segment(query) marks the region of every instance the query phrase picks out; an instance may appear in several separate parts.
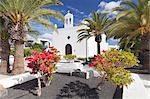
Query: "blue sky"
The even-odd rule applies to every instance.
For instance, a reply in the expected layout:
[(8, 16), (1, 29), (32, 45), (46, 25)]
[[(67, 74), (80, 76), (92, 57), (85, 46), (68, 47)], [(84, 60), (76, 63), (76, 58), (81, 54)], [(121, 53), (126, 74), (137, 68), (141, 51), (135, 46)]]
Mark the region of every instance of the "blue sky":
[[(90, 17), (90, 13), (94, 11), (107, 12), (108, 12), (112, 15), (113, 14), (118, 14), (116, 13), (112, 13), (111, 10), (113, 7), (119, 6), (119, 5), (121, 1), (119, 0), (59, 0), (65, 5), (61, 6), (52, 6), (48, 7), (50, 6), (46, 7), (49, 8), (56, 10), (60, 12), (64, 15), (66, 14), (69, 9), (74, 15), (74, 25), (76, 25), (80, 23), (84, 18), (88, 18)], [(43, 27), (43, 26), (36, 24), (35, 25), (34, 23), (33, 28), (41, 32), (42, 33), (51, 33), (52, 31), (53, 30), (48, 30)], [(53, 18), (52, 18), (49, 20), (53, 23), (58, 25), (58, 27), (63, 27), (63, 22), (56, 20)]]
[[(63, 2), (64, 5), (62, 6), (53, 6), (49, 8), (51, 8), (61, 12), (61, 13), (65, 15), (69, 9), (74, 15), (74, 24), (76, 25), (80, 23), (82, 19), (83, 20), (85, 18), (89, 17), (90, 13), (92, 13), (94, 11), (101, 10), (105, 10), (98, 5), (102, 2), (108, 3), (113, 2), (117, 2), (121, 0), (61, 0), (59, 1)], [(57, 21), (53, 19), (52, 20), (53, 22), (57, 24), (58, 24), (59, 27), (62, 27), (63, 25), (63, 23), (59, 21)]]
[[(50, 8), (56, 10), (60, 12), (64, 15), (66, 14), (69, 9), (74, 15), (74, 25), (76, 25), (80, 23), (84, 18), (88, 18), (89, 17), (91, 12), (96, 11), (103, 11), (105, 8), (102, 7), (105, 2), (109, 7), (109, 3), (112, 3), (113, 2), (117, 4), (117, 2), (121, 1), (119, 0), (61, 0), (59, 1), (63, 2), (64, 5), (62, 6), (51, 6), (46, 8)], [(44, 27), (40, 26), (42, 25), (34, 24), (33, 27), (43, 33), (44, 32), (51, 32), (46, 30), (45, 31)], [(56, 20), (53, 18), (51, 18), (51, 22), (58, 25), (58, 27), (63, 27), (63, 22)], [(102, 6), (99, 5), (102, 3)], [(114, 5), (116, 4), (112, 4), (112, 6)]]

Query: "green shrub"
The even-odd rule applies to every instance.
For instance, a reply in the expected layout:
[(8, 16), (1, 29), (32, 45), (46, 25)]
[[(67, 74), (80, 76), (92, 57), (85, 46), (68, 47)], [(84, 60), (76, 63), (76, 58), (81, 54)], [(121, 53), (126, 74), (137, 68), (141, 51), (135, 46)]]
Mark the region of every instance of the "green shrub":
[(24, 49), (24, 57), (32, 56), (31, 55), (31, 54), (33, 50), (29, 49)]
[(74, 60), (76, 57), (76, 55), (69, 54), (67, 55), (62, 56), (67, 60)]
[(102, 81), (106, 80), (107, 79), (114, 84), (121, 87), (129, 85), (133, 80), (131, 76), (131, 73), (125, 69), (127, 67), (138, 66), (139, 61), (138, 60), (136, 56), (132, 53), (131, 52), (121, 51), (113, 49), (111, 50), (105, 52), (105, 53), (97, 55), (94, 59), (93, 59), (91, 64), (89, 64), (90, 67), (94, 67), (103, 77), (102, 76)]
[(104, 56), (108, 59), (110, 59), (108, 60), (114, 64), (114, 65), (118, 67), (119, 66), (121, 66), (125, 68), (128, 67), (138, 66), (139, 62), (140, 62), (134, 54), (130, 52), (125, 51), (121, 51), (114, 49), (108, 51), (104, 54), (102, 55)]
[(31, 49), (39, 49), (43, 50), (44, 48), (45, 47), (41, 44), (35, 43), (31, 46)]
[(43, 48), (42, 44), (35, 43), (30, 47), (32, 48), (24, 49), (24, 57), (27, 57), (32, 55), (30, 54), (34, 51), (35, 51), (39, 53), (43, 50)]
[[(43, 46), (40, 44), (37, 43), (33, 44), (31, 48), (24, 49), (24, 57), (27, 57), (32, 55), (30, 54), (34, 51), (35, 51), (40, 53), (43, 49)], [(9, 54), (14, 56), (15, 52), (15, 49), (13, 48), (11, 48), (10, 52), (11, 53)]]
[(127, 67), (138, 66), (140, 62), (136, 56), (132, 53), (130, 52), (122, 51), (123, 60), (122, 58), (125, 68)]
[(37, 51), (35, 52), (41, 53), (42, 49), (38, 48), (34, 48), (34, 49), (31, 50), (33, 51)]
[(112, 82), (113, 84), (121, 87), (126, 86), (127, 86), (133, 82), (133, 79), (132, 79), (130, 71), (124, 69), (124, 68), (118, 67), (120, 68), (109, 68), (107, 72), (107, 76), (108, 80)]
[(36, 48), (32, 49), (28, 48), (29, 49), (24, 49), (24, 57), (27, 57), (32, 55), (30, 54), (34, 51), (39, 52), (37, 53), (41, 53), (42, 50), (40, 48)]

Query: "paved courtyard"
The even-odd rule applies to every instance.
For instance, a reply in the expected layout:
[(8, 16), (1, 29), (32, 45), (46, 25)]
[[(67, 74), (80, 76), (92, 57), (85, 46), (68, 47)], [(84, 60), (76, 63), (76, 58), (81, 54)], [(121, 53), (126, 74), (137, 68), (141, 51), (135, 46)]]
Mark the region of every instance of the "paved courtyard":
[(99, 79), (95, 78), (89, 79), (87, 80), (82, 78), (71, 76), (64, 75), (60, 74), (55, 74), (54, 76), (54, 80), (53, 80), (51, 85), (47, 87), (43, 87), (42, 90), (42, 95), (41, 97), (37, 97), (36, 94), (37, 81), (35, 80), (30, 81), (27, 83), (23, 83), (25, 84), (18, 85), (9, 89), (8, 90), (8, 95), (4, 98), (2, 99), (112, 99), (113, 95), (115, 91), (115, 87), (114, 87), (108, 82), (106, 82), (104, 86), (103, 86), (101, 91), (98, 91), (96, 88), (97, 84), (101, 81)]
[[(108, 82), (103, 86), (101, 91), (99, 91), (96, 89), (96, 85), (100, 82), (100, 80), (96, 78), (91, 78), (87, 80), (86, 79), (72, 76), (68, 76), (63, 74), (55, 74), (54, 76), (54, 80), (53, 80), (51, 85), (47, 87), (43, 87), (42, 90), (42, 95), (41, 97), (37, 97), (36, 94), (37, 82), (36, 80), (32, 80), (26, 83), (19, 85), (13, 87), (8, 89), (8, 92), (6, 97), (2, 99), (110, 99), (112, 98), (115, 91), (115, 87), (114, 87)], [(124, 89), (123, 99), (133, 99), (133, 97), (136, 99), (142, 99), (142, 98), (146, 99), (150, 99), (150, 74), (134, 74), (134, 73), (132, 74), (135, 81), (126, 89), (125, 87)], [(0, 75), (0, 79), (9, 77), (10, 76)], [(138, 98), (135, 98), (136, 97)]]

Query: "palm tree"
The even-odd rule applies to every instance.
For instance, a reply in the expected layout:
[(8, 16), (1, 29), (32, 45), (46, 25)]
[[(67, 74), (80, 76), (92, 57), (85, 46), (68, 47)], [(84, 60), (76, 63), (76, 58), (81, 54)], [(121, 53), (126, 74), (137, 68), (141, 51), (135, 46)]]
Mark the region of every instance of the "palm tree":
[(95, 40), (97, 43), (97, 53), (100, 54), (100, 46), (101, 38), (101, 34), (106, 33), (108, 31), (108, 27), (109, 27), (111, 23), (108, 17), (107, 18), (107, 14), (102, 14), (98, 12), (93, 12), (92, 14), (92, 18), (90, 19), (84, 19), (84, 21), (80, 24), (83, 25), (87, 28), (83, 28), (78, 30), (79, 34), (78, 37), (78, 41), (82, 41), (84, 39), (88, 39), (93, 36), (95, 36)]
[[(124, 1), (122, 2), (120, 7), (115, 8), (115, 10), (119, 11), (119, 13), (116, 18), (116, 22), (112, 25), (110, 35), (109, 33), (109, 37), (113, 37), (119, 39), (117, 38), (121, 39), (120, 42), (120, 43), (124, 42), (125, 44), (125, 46), (130, 45), (131, 45), (130, 47), (138, 43), (135, 42), (137, 38), (140, 38), (141, 44), (141, 53), (142, 53), (144, 57), (143, 58), (144, 62), (143, 67), (149, 70), (150, 71), (150, 37), (150, 4), (149, 0), (139, 0), (136, 2), (132, 1)], [(130, 41), (133, 41), (132, 44), (128, 44), (132, 42)]]
[(7, 23), (1, 16), (0, 19), (0, 40), (1, 54), (0, 52), (1, 58), (0, 73), (5, 74), (8, 72), (10, 72), (9, 65), (9, 54), (10, 50), (9, 41), (9, 34), (7, 30)]
[(55, 27), (52, 23), (48, 21), (50, 17), (54, 17), (58, 19), (62, 19), (63, 21), (63, 15), (56, 11), (55, 10), (47, 9), (46, 6), (55, 5), (62, 5), (62, 3), (58, 0), (0, 0), (0, 15), (4, 17), (4, 19), (8, 19), (11, 24), (9, 24), (9, 29), (10, 37), (14, 42), (15, 49), (14, 62), (14, 68), (13, 73), (16, 74), (22, 73), (24, 70), (24, 49), (23, 51), (24, 45), (24, 40), (27, 33), (30, 28), (31, 30), (31, 22), (39, 23), (47, 27), (49, 27), (57, 31)]

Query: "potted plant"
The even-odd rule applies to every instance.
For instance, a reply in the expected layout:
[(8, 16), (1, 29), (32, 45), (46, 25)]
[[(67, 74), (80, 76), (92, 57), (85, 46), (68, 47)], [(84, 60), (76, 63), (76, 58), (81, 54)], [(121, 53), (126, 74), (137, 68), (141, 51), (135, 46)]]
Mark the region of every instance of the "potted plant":
[(60, 60), (60, 55), (58, 53), (57, 49), (53, 47), (51, 47), (50, 46), (49, 51), (42, 50), (44, 51), (37, 53), (39, 52), (32, 52), (32, 56), (25, 59), (29, 61), (28, 66), (28, 67), (32, 69), (31, 74), (37, 74), (38, 78), (38, 93), (37, 91), (38, 96), (41, 96), (41, 83), (40, 78), (41, 80), (44, 76), (43, 82), (44, 81), (46, 86), (49, 85), (52, 79), (52, 75), (55, 73), (56, 69), (56, 65)]
[(122, 86), (127, 86), (133, 82), (133, 79), (132, 79), (130, 71), (129, 71), (124, 68), (129, 67), (131, 67), (137, 65), (137, 67), (139, 62), (136, 56), (134, 56), (134, 54), (130, 52), (115, 50), (117, 49), (113, 49), (108, 51), (103, 51), (103, 54), (100, 54), (96, 56), (95, 57), (89, 65), (90, 67), (94, 67), (100, 74), (102, 78), (101, 82), (99, 83), (97, 87), (99, 88), (97, 89), (101, 89), (100, 85), (102, 85), (105, 81), (106, 80), (110, 81), (113, 84), (120, 88), (124, 87)]
[(74, 62), (74, 61), (76, 57), (76, 55), (69, 54), (67, 55), (62, 56), (69, 62)]

